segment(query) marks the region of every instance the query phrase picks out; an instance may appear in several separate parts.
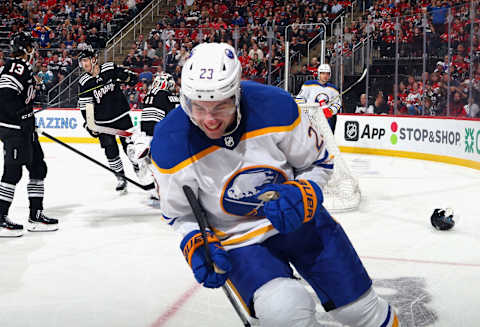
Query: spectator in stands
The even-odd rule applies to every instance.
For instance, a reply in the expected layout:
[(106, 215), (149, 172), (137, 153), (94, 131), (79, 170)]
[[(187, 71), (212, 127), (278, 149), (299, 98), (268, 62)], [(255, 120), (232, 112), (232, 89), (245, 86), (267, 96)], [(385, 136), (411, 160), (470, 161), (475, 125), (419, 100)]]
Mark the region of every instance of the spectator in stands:
[(480, 118), (480, 108), (478, 104), (474, 102), (474, 101), (473, 97), (471, 97), (468, 102), (469, 103), (464, 106), (465, 113), (466, 112), (468, 117), (473, 118)]
[(261, 50), (255, 42), (254, 44), (253, 42), (252, 47), (248, 54), (250, 58), (254, 58), (254, 54), (257, 54), (259, 59), (262, 60), (264, 56), (264, 54), (262, 50)]
[(185, 47), (183, 45), (180, 49), (180, 50), (176, 55), (175, 59), (177, 62), (178, 66), (183, 67), (183, 66), (185, 62), (188, 58), (189, 57), (189, 53), (187, 52)]
[(297, 76), (307, 76), (311, 75), (311, 72), (307, 69), (307, 65), (305, 64), (304, 64), (299, 71), (294, 74)]
[(135, 56), (135, 51), (131, 49), (127, 55), (127, 56), (123, 62), (123, 66), (132, 68), (137, 66), (138, 65), (138, 61), (136, 57)]
[(409, 91), (406, 101), (407, 101), (407, 109), (409, 114), (412, 115), (421, 115), (422, 113), (422, 107), (421, 103), (422, 99), (421, 91), (418, 86), (418, 82), (413, 82), (412, 87)]
[(373, 110), (374, 114), (379, 114), (385, 115), (390, 113), (390, 109), (388, 105), (385, 102), (382, 92), (379, 92), (376, 97), (376, 99), (374, 103)]
[(335, 15), (340, 14), (343, 9), (343, 6), (337, 0), (333, 0), (332, 3), (333, 3), (331, 7), (331, 13)]
[(467, 113), (464, 107), (466, 103), (465, 104), (466, 95), (458, 91), (453, 93), (452, 101), (450, 101), (450, 107), (449, 114), (450, 116), (461, 117), (467, 117)]
[(140, 73), (138, 77), (140, 81), (145, 82), (148, 84), (151, 84), (153, 79), (153, 74), (150, 70), (149, 65), (146, 65), (146, 63), (143, 67), (143, 71)]
[(40, 48), (48, 48), (51, 46), (50, 33), (51, 29), (49, 27), (39, 24), (38, 24), (32, 32), (32, 36), (36, 37)]
[(427, 9), (431, 14), (432, 16), (432, 22), (436, 32), (440, 34), (444, 33), (445, 29), (446, 18), (448, 13), (448, 8), (450, 8), (450, 5), (445, 1), (441, 2), (440, 0), (434, 0), (431, 5), (428, 6)]
[(374, 113), (374, 109), (373, 105), (368, 105), (367, 102), (367, 97), (365, 93), (362, 93), (360, 96), (360, 100), (355, 109), (355, 113), (358, 114), (372, 114)]
[(177, 65), (176, 54), (175, 48), (172, 49), (172, 50), (167, 53), (165, 60), (165, 69), (167, 73), (173, 74)]
[(47, 89), (49, 89), (54, 79), (54, 76), (51, 70), (49, 70), (46, 63), (45, 63), (41, 65), (41, 70), (37, 75), (40, 79)]

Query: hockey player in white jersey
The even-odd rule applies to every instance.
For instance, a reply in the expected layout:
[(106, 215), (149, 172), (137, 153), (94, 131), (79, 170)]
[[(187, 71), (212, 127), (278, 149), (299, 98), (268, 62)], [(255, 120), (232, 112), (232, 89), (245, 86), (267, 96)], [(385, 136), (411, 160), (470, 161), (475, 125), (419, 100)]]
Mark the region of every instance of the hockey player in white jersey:
[[(160, 194), (163, 217), (183, 237), (180, 248), (197, 281), (209, 288), (221, 287), (228, 279), (228, 286), (234, 288), (246, 310), (265, 327), (310, 327), (320, 326), (315, 317), (315, 303), (313, 297), (293, 274), (291, 264), (312, 288), (325, 309), (337, 320), (345, 325), (373, 327), (398, 326), (398, 319), (389, 304), (377, 296), (372, 287), (372, 282), (343, 229), (322, 206), (322, 189), (332, 172), (333, 164), (320, 135), (289, 94), (278, 88), (249, 81), (240, 82), (241, 65), (232, 46), (224, 43), (202, 43), (193, 49), (192, 54), (183, 67), (180, 100), (181, 105), (156, 125), (151, 147), (152, 158), (156, 167), (155, 177), (160, 185)], [(204, 240), (182, 189), (185, 184), (192, 188), (204, 208), (210, 227)], [(260, 200), (258, 196), (274, 190), (280, 197), (267, 202)], [(223, 271), (213, 270), (206, 260), (205, 243), (206, 241), (214, 264)]]
[(318, 68), (318, 80), (313, 80), (307, 81), (303, 84), (299, 93), (296, 97), (296, 101), (300, 104), (305, 103), (309, 104), (318, 103), (320, 108), (324, 113), (333, 132), (335, 131), (336, 119), (336, 115), (340, 110), (342, 105), (338, 90), (336, 86), (329, 82), (331, 75), (331, 67), (327, 64), (321, 64)]

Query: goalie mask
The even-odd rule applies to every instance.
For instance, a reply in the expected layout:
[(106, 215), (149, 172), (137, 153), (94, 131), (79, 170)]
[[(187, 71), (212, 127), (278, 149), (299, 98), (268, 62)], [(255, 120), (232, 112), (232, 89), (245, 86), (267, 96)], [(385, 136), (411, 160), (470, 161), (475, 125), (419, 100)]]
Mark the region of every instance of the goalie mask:
[(26, 54), (28, 62), (33, 63), (33, 60), (35, 52), (35, 43), (31, 36), (31, 34), (27, 32), (18, 32), (13, 34), (11, 39), (10, 44), (11, 51), (13, 56), (22, 56)]
[(156, 75), (154, 79), (152, 84), (152, 88), (158, 88), (161, 90), (165, 90), (170, 92), (174, 92), (176, 84), (174, 79), (172, 75), (168, 73), (163, 72), (161, 73)]
[(233, 47), (225, 43), (201, 43), (193, 49), (189, 58), (185, 63), (182, 69), (180, 99), (181, 106), (194, 124), (198, 125), (192, 115), (192, 101), (196, 100), (201, 101), (219, 101), (232, 98), (237, 115), (234, 128), (229, 130), (224, 136), (233, 133), (239, 125), (241, 119), (240, 108), (240, 91), (241, 65), (236, 55)]
[(446, 209), (435, 209), (431, 217), (431, 222), (432, 226), (436, 228), (438, 230), (449, 230), (454, 227), (455, 223), (453, 219), (454, 215), (452, 209), (448, 208)]

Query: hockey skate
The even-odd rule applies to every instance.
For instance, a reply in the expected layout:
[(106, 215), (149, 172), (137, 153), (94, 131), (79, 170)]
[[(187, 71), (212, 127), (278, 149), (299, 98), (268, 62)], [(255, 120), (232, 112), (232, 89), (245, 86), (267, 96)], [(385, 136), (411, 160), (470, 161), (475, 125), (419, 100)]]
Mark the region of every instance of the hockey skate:
[(115, 190), (119, 193), (118, 194), (122, 195), (127, 193), (127, 182), (124, 178), (119, 176), (118, 178), (118, 182)]
[(0, 237), (18, 237), (23, 235), (23, 227), (22, 225), (11, 222), (8, 217), (5, 215), (4, 216), (0, 216)]
[(30, 214), (29, 220), (28, 221), (27, 230), (31, 232), (39, 232), (54, 231), (58, 230), (58, 220), (56, 219), (51, 218), (47, 217), (43, 214), (43, 210), (36, 210), (35, 214)]

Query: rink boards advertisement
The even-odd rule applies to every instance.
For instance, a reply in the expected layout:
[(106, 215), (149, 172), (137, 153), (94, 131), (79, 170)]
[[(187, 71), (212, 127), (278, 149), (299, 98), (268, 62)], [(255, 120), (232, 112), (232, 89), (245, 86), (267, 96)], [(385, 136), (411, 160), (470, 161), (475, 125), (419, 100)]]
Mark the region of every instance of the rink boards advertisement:
[(360, 153), (395, 156), (428, 160), (442, 162), (480, 169), (480, 120), (466, 119), (457, 119), (430, 117), (425, 118), (421, 117), (364, 115), (353, 115), (343, 114), (338, 116), (335, 133), (335, 139), (342, 152)]
[[(75, 108), (53, 108), (44, 110), (35, 114), (36, 126), (51, 135), (58, 138), (63, 141), (69, 143), (98, 143), (98, 139), (90, 136), (83, 126), (85, 120), (84, 119), (79, 109)], [(130, 114), (135, 127), (140, 119), (141, 110), (132, 110)], [(40, 141), (45, 142), (51, 142), (51, 140), (40, 135)]]

